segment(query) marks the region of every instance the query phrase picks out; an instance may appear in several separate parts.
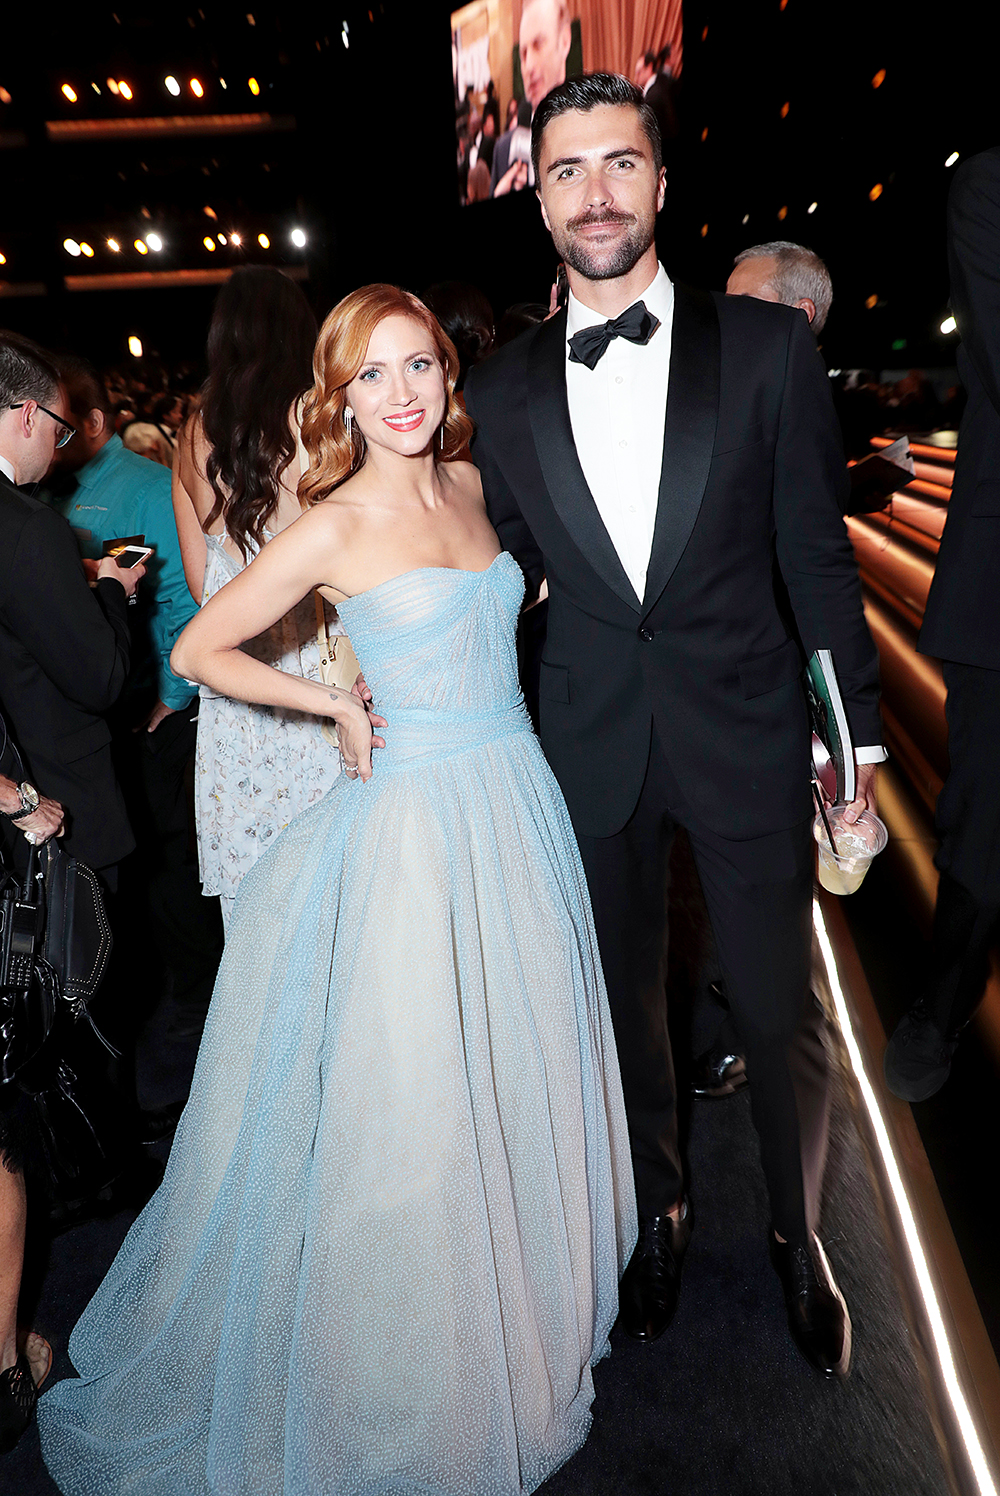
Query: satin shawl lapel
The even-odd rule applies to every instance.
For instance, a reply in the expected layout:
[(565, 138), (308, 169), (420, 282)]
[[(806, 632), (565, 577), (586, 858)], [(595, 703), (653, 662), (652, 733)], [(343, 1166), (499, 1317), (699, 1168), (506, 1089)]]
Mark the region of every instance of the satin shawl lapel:
[(642, 611), (647, 614), (668, 582), (684, 550), (699, 513), (709, 473), (717, 426), (720, 392), (720, 333), (717, 308), (710, 295), (677, 285), (675, 297), (663, 455), (653, 539)]
[(565, 312), (561, 312), (540, 326), (528, 352), (528, 409), (534, 445), (549, 497), (565, 528), (601, 579), (637, 614), (641, 611), (639, 601), (622, 565), (587, 484), (574, 443), (568, 407), (565, 373)]

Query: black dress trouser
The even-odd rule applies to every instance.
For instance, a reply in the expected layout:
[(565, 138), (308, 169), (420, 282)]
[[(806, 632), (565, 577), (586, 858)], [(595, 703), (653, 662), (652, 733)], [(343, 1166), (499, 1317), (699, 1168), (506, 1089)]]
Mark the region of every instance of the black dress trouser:
[(592, 901), (620, 1063), (640, 1215), (657, 1216), (671, 1208), (684, 1193), (683, 1169), (678, 1144), (676, 1092), (666, 1010), (669, 856), (678, 825), (687, 830), (705, 894), (733, 1018), (747, 1058), (753, 1118), (758, 1132), (775, 1228), (785, 1239), (800, 1240), (817, 1225), (828, 1123), (827, 1062), (822, 1037), (823, 1015), (810, 991), (813, 846), (809, 821), (762, 838), (733, 842), (714, 835), (691, 817), (654, 729), (645, 779), (637, 806), (623, 830), (609, 838), (577, 834)]

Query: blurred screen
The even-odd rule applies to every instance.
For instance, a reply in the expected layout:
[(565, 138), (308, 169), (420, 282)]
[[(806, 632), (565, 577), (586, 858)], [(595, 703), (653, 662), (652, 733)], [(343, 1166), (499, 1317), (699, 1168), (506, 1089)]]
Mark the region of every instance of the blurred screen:
[(625, 75), (643, 89), (660, 122), (665, 149), (677, 134), (679, 83), (682, 61), (682, 0), (507, 0), (473, 0), (451, 15), (458, 185), (461, 203), (472, 203), (535, 187), (530, 157), (530, 125), (533, 112), (546, 93), (566, 79), (584, 72), (611, 71)]

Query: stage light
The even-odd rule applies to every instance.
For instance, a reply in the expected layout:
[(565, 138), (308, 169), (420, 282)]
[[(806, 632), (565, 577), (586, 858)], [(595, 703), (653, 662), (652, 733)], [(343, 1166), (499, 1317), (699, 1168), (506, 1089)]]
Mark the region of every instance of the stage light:
[(783, 221), (787, 216), (788, 210), (787, 206), (783, 206), (778, 210), (777, 217), (779, 221)]
[(119, 95), (129, 101), (133, 100), (133, 92), (129, 84), (123, 80), (119, 80), (118, 89)]
[(869, 195), (869, 199), (874, 202), (882, 195), (883, 187), (881, 183), (876, 183), (870, 190)]
[(216, 248), (215, 242), (210, 236), (205, 236), (202, 241), (205, 248), (210, 252), (214, 252)]
[(115, 238), (108, 238), (106, 242), (107, 246), (112, 252), (116, 253), (120, 252), (120, 244)]
[(227, 237), (224, 233), (220, 233), (216, 236), (219, 244), (223, 246), (227, 246)]
[(137, 359), (143, 357), (143, 346), (141, 340), (136, 335), (130, 335), (128, 339), (128, 349), (131, 355)]
[(784, 119), (787, 117), (790, 109), (790, 103), (786, 101), (782, 106), (780, 112), (780, 117)]
[(88, 258), (92, 258), (94, 255), (94, 250), (90, 244), (84, 241), (80, 241), (80, 250), (82, 254)]
[(349, 38), (349, 30), (348, 23), (345, 19), (342, 25), (342, 30), (341, 35), (343, 44), (345, 48), (349, 48), (350, 43)]
[(69, 102), (74, 103), (78, 102), (78, 95), (72, 86), (65, 82), (61, 87), (61, 91), (64, 96)]
[(193, 94), (199, 99), (204, 97), (204, 88), (200, 81), (196, 78), (192, 78), (190, 82), (190, 87)]
[(872, 86), (874, 89), (878, 89), (884, 81), (886, 76), (886, 71), (885, 68), (878, 70), (872, 79)]
[(264, 232), (257, 235), (257, 241), (260, 247), (264, 249), (270, 248), (270, 241), (268, 236)]
[(959, 153), (955, 151), (950, 154), (945, 163), (945, 167), (949, 168), (955, 164), (959, 159)]
[(260, 86), (257, 79), (255, 77), (251, 77), (248, 81), (248, 87), (250, 92), (255, 96), (259, 95), (260, 91)]
[(878, 299), (877, 295), (873, 294), (866, 298), (865, 304), (866, 308), (870, 310), (875, 308), (877, 305)]
[(808, 206), (807, 213), (811, 215), (817, 210), (818, 204), (815, 200)]
[(0, 252), (0, 265), (5, 265), (7, 262), (6, 257), (1, 250)]
[(79, 257), (81, 253), (81, 249), (79, 243), (72, 238), (68, 238), (63, 241), (63, 247), (65, 251), (73, 257)]
[(940, 325), (940, 332), (945, 335), (949, 335), (957, 330), (957, 323), (954, 316), (950, 315), (944, 319)]
[(238, 233), (232, 233), (230, 236), (230, 240), (231, 244), (237, 247), (242, 247), (242, 236)]
[(749, 214), (745, 214), (741, 221), (744, 226), (749, 222)]
[(223, 90), (227, 90), (227, 84), (225, 79), (220, 77), (219, 81), (220, 85)]
[(138, 238), (134, 240), (134, 247), (140, 254), (144, 256), (148, 253), (148, 249), (146, 243), (142, 240)]
[(296, 228), (291, 231), (290, 237), (292, 244), (298, 248), (303, 248), (306, 244), (306, 236), (304, 232), (301, 228)]
[(217, 220), (217, 215), (214, 209), (207, 205), (203, 209), (203, 214), (213, 220)]
[(116, 96), (119, 94), (119, 87), (118, 82), (114, 79), (110, 77), (106, 79), (106, 85), (111, 93)]
[(8, 90), (4, 87), (0, 85), (0, 102), (9, 105), (12, 101), (12, 97)]
[(706, 223), (702, 225), (700, 232), (701, 237), (706, 237), (708, 232), (708, 224)]
[(151, 232), (146, 235), (145, 241), (149, 248), (155, 252), (160, 252), (163, 248), (163, 242), (161, 237), (155, 232)]
[(167, 75), (164, 80), (164, 85), (167, 90), (172, 96), (176, 97), (180, 95), (181, 89), (179, 82), (173, 75)]

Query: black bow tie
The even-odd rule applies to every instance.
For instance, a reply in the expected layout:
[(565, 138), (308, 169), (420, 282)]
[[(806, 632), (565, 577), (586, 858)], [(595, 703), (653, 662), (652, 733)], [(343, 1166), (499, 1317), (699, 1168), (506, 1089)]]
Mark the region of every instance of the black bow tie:
[(659, 325), (659, 320), (649, 311), (641, 300), (631, 306), (617, 318), (598, 325), (584, 328), (569, 339), (570, 361), (581, 363), (593, 370), (604, 354), (613, 339), (622, 337), (631, 342), (644, 345), (648, 342)]

